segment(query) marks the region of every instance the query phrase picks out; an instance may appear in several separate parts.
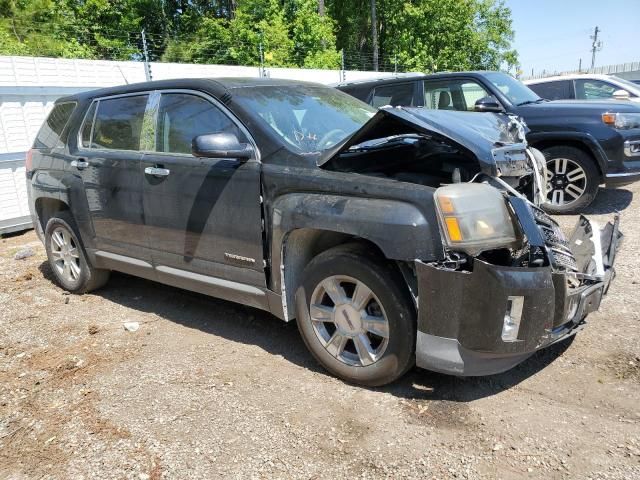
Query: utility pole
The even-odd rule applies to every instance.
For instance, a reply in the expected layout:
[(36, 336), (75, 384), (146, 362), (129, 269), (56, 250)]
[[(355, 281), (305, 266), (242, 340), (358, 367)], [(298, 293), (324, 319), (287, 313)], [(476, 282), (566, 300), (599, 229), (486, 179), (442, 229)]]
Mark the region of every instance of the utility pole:
[(141, 32), (143, 47), (144, 62), (145, 76), (147, 81), (151, 81), (152, 79), (151, 67), (149, 62), (149, 58), (145, 32), (144, 28)]
[(261, 78), (266, 77), (265, 72), (264, 63), (264, 59), (263, 46), (261, 41), (259, 44), (259, 55), (260, 59), (259, 76)]
[(372, 43), (373, 51), (373, 67), (374, 71), (378, 71), (378, 56), (379, 52), (378, 45), (377, 19), (376, 8), (376, 0), (370, 0), (371, 14)]
[(341, 64), (340, 81), (343, 82), (346, 80), (345, 63), (344, 49), (341, 49)]
[(595, 64), (596, 52), (601, 50), (602, 48), (602, 41), (598, 41), (598, 35), (600, 32), (600, 30), (598, 26), (596, 26), (594, 31), (594, 35), (593, 35), (589, 37), (593, 40), (592, 47), (592, 53), (591, 70), (593, 70), (595, 66)]
[(581, 73), (582, 73), (582, 58), (580, 58), (579, 61), (579, 67), (578, 72)]

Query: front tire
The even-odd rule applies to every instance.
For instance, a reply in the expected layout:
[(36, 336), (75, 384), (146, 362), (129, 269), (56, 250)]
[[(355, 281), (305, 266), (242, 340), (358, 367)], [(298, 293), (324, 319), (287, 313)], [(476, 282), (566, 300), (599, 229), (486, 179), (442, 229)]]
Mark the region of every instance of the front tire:
[(296, 293), (297, 324), (304, 342), (319, 363), (331, 373), (351, 383), (368, 386), (379, 386), (392, 382), (404, 374), (415, 363), (416, 324), (414, 307), (401, 275), (393, 265), (371, 253), (366, 245), (348, 244), (333, 248), (320, 254), (312, 260), (304, 271), (302, 284)]
[(581, 150), (573, 147), (560, 146), (548, 147), (543, 151), (547, 165), (547, 201), (542, 207), (550, 214), (570, 214), (580, 212), (592, 203), (596, 196), (600, 182), (600, 176), (593, 158)]
[(58, 284), (64, 289), (70, 292), (80, 294), (94, 290), (103, 286), (109, 279), (110, 271), (93, 267), (89, 264), (82, 244), (76, 231), (73, 219), (69, 213), (64, 211), (58, 213), (48, 221), (45, 230), (44, 241), (48, 260)]

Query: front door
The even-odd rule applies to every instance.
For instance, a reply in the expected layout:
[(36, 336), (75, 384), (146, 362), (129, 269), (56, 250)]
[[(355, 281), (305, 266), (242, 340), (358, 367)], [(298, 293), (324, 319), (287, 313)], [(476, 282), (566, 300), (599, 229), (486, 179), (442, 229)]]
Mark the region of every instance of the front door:
[(97, 250), (151, 262), (145, 235), (142, 195), (143, 180), (140, 163), (142, 158), (141, 148), (142, 126), (149, 94), (135, 94), (95, 100), (89, 108), (80, 130), (79, 143), (69, 167), (81, 176), (95, 235), (94, 241)]
[(241, 141), (246, 142), (246, 136), (236, 122), (211, 100), (197, 93), (169, 91), (161, 94), (157, 109), (155, 153), (146, 153), (142, 158), (144, 212), (148, 239), (156, 269), (178, 275), (188, 272), (261, 287), (266, 285), (263, 261), (262, 221), (260, 195), (260, 163), (254, 159), (247, 161), (225, 158), (196, 158), (191, 153), (191, 144), (194, 137), (207, 133), (228, 132), (236, 134)]

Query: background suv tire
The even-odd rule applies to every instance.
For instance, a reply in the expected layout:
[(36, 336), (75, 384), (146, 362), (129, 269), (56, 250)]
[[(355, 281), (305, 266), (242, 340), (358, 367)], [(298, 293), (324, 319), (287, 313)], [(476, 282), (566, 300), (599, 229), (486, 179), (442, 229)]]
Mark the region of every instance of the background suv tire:
[(547, 201), (542, 207), (550, 214), (568, 214), (580, 212), (592, 203), (596, 196), (601, 181), (599, 172), (592, 157), (578, 148), (563, 146), (554, 146), (543, 150), (547, 165), (547, 188), (548, 192)]
[(414, 306), (403, 278), (394, 265), (371, 253), (371, 248), (365, 245), (345, 244), (328, 250), (315, 257), (308, 265), (303, 274), (302, 284), (296, 293), (297, 324), (305, 344), (320, 364), (333, 374), (349, 382), (367, 386), (379, 386), (392, 382), (404, 374), (415, 362), (416, 323)]
[(49, 263), (58, 284), (67, 291), (74, 293), (85, 293), (102, 287), (109, 279), (110, 271), (92, 267), (88, 262), (87, 257), (71, 216), (68, 212), (64, 211), (58, 213), (48, 221), (45, 229), (44, 242)]

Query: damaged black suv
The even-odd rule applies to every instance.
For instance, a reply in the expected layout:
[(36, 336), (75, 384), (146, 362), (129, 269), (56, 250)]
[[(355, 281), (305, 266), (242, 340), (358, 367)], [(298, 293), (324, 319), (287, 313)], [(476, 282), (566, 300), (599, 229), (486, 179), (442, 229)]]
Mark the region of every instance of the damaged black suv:
[(266, 310), (286, 321), (296, 319), (305, 345), (326, 369), (351, 383), (378, 386), (395, 380), (413, 365), (456, 375), (482, 375), (505, 371), (542, 348), (575, 333), (598, 306), (613, 276), (613, 262), (620, 237), (617, 219), (601, 229), (583, 217), (567, 240), (556, 223), (536, 206), (544, 199), (544, 159), (525, 145), (523, 125), (507, 116), (399, 108), (376, 109), (337, 90), (313, 84), (278, 80), (236, 79), (156, 81), (82, 93), (58, 100), (27, 156), (27, 183), (33, 217), (58, 283), (66, 289), (79, 294), (104, 286), (112, 269)]

